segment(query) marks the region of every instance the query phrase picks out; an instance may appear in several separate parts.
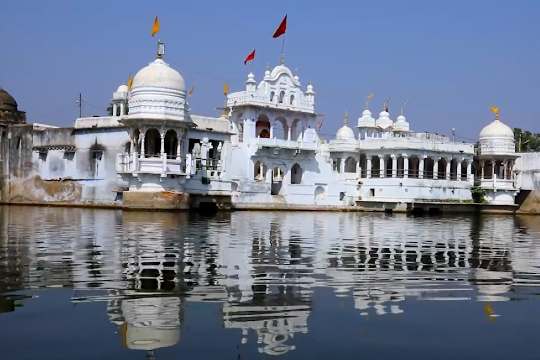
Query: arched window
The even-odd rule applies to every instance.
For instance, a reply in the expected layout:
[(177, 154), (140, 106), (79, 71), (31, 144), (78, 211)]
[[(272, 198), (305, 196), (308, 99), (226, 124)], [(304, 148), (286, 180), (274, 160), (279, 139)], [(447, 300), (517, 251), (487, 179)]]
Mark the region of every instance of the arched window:
[(270, 122), (267, 116), (263, 114), (260, 114), (258, 118), (256, 124), (256, 136), (262, 138), (270, 138)]
[(447, 162), (445, 158), (441, 158), (438, 162), (438, 169), (437, 178), (441, 180), (447, 179), (446, 178), (446, 170)]
[(409, 164), (408, 177), (413, 178), (418, 178), (419, 176), (419, 158), (416, 156), (411, 156), (409, 159)]
[(254, 165), (254, 180), (259, 181), (264, 181), (267, 169), (267, 168), (262, 161), (256, 161)]
[(314, 192), (314, 197), (315, 203), (318, 203), (324, 200), (325, 196), (325, 191), (324, 187), (320, 186), (317, 186)]
[(353, 157), (348, 157), (345, 161), (345, 168), (344, 172), (347, 173), (355, 173), (356, 171), (357, 162), (356, 161)]
[(463, 160), (460, 165), (461, 167), (461, 180), (467, 180), (468, 175), (467, 172), (468, 164), (467, 160)]
[(274, 90), (273, 92), (272, 90), (270, 93), (270, 102), (273, 102), (275, 94)]
[(146, 131), (144, 139), (144, 143), (145, 157), (159, 157), (161, 149), (160, 148), (160, 134), (158, 130), (153, 128)]
[(453, 180), (457, 180), (457, 174), (458, 162), (456, 159), (452, 159), (450, 163), (450, 179)]
[(424, 161), (423, 176), (424, 178), (429, 179), (433, 179), (434, 160), (430, 157), (426, 157)]
[(178, 140), (176, 132), (173, 130), (168, 130), (165, 135), (165, 140), (164, 138), (165, 146), (165, 151), (167, 155), (167, 158), (175, 158), (176, 156), (178, 144)]
[(290, 98), (290, 105), (294, 105), (294, 101), (295, 99), (294, 95), (291, 95)]
[(291, 169), (291, 184), (301, 184), (302, 178), (302, 169), (299, 164), (297, 164), (297, 163), (293, 165)]
[(284, 102), (285, 95), (285, 91), (282, 90), (279, 95), (278, 103), (280, 103), (280, 104)]

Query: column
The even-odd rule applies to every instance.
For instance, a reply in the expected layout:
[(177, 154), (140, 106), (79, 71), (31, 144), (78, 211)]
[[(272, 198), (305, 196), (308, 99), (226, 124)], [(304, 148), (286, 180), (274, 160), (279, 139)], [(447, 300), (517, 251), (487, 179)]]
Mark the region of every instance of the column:
[(141, 141), (140, 151), (141, 153), (141, 158), (144, 158), (145, 156), (145, 137), (146, 129), (142, 128), (144, 129), (141, 129), (140, 137)]
[(120, 115), (124, 115), (125, 114), (124, 111), (124, 107), (125, 105), (122, 101), (120, 104)]
[(182, 136), (181, 132), (177, 131), (177, 143), (176, 156), (176, 160), (180, 160), (181, 158), (181, 134)]
[(345, 159), (343, 156), (340, 160), (340, 173), (342, 173), (342, 175), (345, 171)]
[(472, 161), (468, 161), (467, 164), (467, 181), (471, 180), (470, 179), (470, 177), (472, 166)]
[(291, 126), (288, 126), (287, 139), (289, 142), (291, 139)]
[(481, 161), (479, 162), (480, 166), (481, 173), (480, 175), (480, 179), (483, 180), (484, 178), (484, 168), (485, 162), (483, 161)]
[(457, 181), (461, 181), (461, 172), (462, 172), (461, 170), (463, 159), (460, 159), (457, 165), (457, 172), (456, 179)]
[(367, 157), (366, 155), (366, 177), (369, 178), (371, 177), (371, 156)]
[(406, 154), (403, 155), (404, 163), (404, 176), (402, 177), (406, 178), (408, 177), (409, 163), (408, 155)]
[(418, 174), (419, 179), (423, 179), (423, 175), (424, 163), (426, 157), (425, 156), (421, 156), (419, 159)]
[(492, 168), (492, 179), (493, 187), (495, 188), (496, 179), (495, 166), (495, 160), (491, 160)]
[(384, 156), (380, 156), (379, 159), (380, 176), (381, 178), (386, 176), (385, 171), (385, 160)]
[(360, 159), (358, 158), (356, 158), (356, 171), (357, 177), (360, 177), (361, 176), (361, 172)]
[(113, 103), (112, 114), (112, 116), (117, 116), (117, 104), (115, 103)]
[(446, 179), (449, 180), (450, 178), (451, 161), (452, 160), (451, 158), (449, 162), (447, 159), (446, 166)]
[(438, 179), (438, 167), (440, 158), (436, 160), (434, 158), (433, 175), (433, 179)]
[(270, 139), (273, 139), (274, 137), (274, 127), (273, 123), (271, 123), (270, 128)]
[(397, 175), (397, 156), (394, 154), (391, 155), (392, 159), (392, 176), (394, 179)]
[(165, 138), (165, 131), (162, 129), (160, 132), (160, 152), (162, 163), (161, 177), (165, 177), (166, 172), (167, 160), (165, 150), (164, 140)]

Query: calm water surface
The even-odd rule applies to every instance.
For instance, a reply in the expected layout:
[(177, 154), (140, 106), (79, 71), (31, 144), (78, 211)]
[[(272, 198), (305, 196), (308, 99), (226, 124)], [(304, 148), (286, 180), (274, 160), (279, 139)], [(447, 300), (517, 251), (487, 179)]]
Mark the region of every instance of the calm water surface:
[(298, 359), (540, 359), (540, 217), (483, 216), (437, 217), (351, 213), (269, 212), (234, 212), (207, 217), (185, 213), (158, 213), (30, 207), (0, 207), (0, 359), (246, 359), (269, 358)]

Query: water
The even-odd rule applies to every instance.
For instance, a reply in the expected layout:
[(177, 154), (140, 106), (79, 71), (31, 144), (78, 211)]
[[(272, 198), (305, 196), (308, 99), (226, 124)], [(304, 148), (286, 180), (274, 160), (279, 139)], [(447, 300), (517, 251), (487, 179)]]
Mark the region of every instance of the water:
[(195, 214), (28, 207), (4, 207), (0, 211), (0, 357), (7, 359), (146, 359), (255, 359), (259, 358), (320, 359), (398, 358), (403, 359), (539, 359), (538, 335), (540, 328), (540, 217), (481, 216), (429, 217), (357, 213), (299, 212), (234, 212), (205, 217)]

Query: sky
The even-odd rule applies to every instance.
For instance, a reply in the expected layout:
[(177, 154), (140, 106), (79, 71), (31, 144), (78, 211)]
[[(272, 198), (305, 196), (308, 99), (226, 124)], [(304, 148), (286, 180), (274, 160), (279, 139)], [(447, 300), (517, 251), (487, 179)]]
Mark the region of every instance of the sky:
[[(28, 121), (70, 126), (78, 115), (77, 96), (82, 92), (85, 115), (103, 115), (115, 89), (155, 57), (156, 39), (149, 36), (154, 16), (159, 16), (161, 24), (160, 39), (167, 44), (166, 61), (183, 74), (188, 88), (195, 87), (190, 103), (193, 114), (216, 115), (224, 102), (223, 84), (228, 83), (232, 91), (241, 90), (250, 70), (260, 81), (266, 67), (278, 65), (281, 42), (271, 37), (284, 14), (289, 15), (286, 39), (286, 64), (298, 74), (304, 87), (311, 80), (316, 90), (316, 110), (324, 116), (323, 135), (329, 138), (343, 122), (343, 115), (347, 110), (353, 125), (363, 109), (366, 95), (375, 93), (370, 110), (378, 114), (385, 99), (390, 99), (391, 117), (396, 118), (402, 106), (413, 130), (450, 134), (453, 127), (457, 137), (464, 140), (475, 140), (481, 128), (494, 118), (489, 109), (492, 104), (500, 106), (502, 120), (511, 126), (540, 132), (540, 72), (540, 1), (536, 0), (441, 0), (271, 1), (251, 0), (207, 1), (203, 0), (145, 1), (96, 0), (88, 1), (33, 1), (19, 0), (2, 3), (0, 15), (0, 86), (8, 90), (17, 100), (21, 109), (27, 112)], [(255, 47), (258, 55), (252, 64), (245, 66), (242, 60)]]

